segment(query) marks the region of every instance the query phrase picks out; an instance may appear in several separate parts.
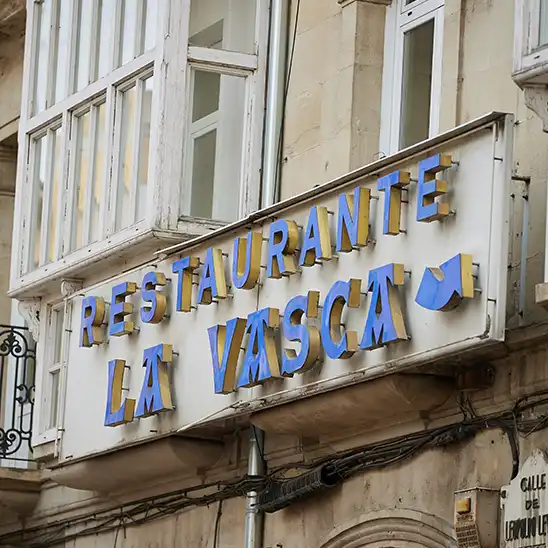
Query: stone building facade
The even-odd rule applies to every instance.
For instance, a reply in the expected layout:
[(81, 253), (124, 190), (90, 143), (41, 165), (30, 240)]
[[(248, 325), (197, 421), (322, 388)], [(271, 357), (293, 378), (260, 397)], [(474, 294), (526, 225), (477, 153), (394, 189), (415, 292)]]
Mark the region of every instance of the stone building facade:
[[(14, 415), (32, 419), (32, 451), (0, 449), (0, 546), (131, 547), (273, 547), (534, 546), (548, 530), (505, 518), (507, 508), (520, 506), (507, 486), (524, 478), (524, 462), (548, 446), (545, 429), (548, 386), (546, 290), (547, 86), (548, 3), (543, 0), (118, 0), (114, 1), (14, 0), (0, 8), (0, 205), (0, 252), (12, 258), (2, 262), (1, 324), (23, 323), (37, 368), (14, 369), (18, 359), (12, 346), (2, 365), (4, 402), (22, 385), (36, 393), (16, 411), (0, 410), (6, 440)], [(524, 520), (546, 514), (542, 482), (524, 495)], [(310, 362), (289, 371), (305, 332), (288, 340), (289, 329), (307, 326)], [(300, 295), (307, 299), (291, 325), (287, 305)], [(459, 256), (456, 276), (436, 267)], [(372, 278), (372, 272), (391, 265), (392, 278)], [(449, 182), (429, 192), (430, 173)], [(251, 259), (251, 234), (257, 234), (258, 259)], [(395, 173), (401, 178), (386, 188), (378, 181)], [(443, 279), (457, 284), (443, 301)], [(440, 168), (420, 169), (437, 156)], [(240, 345), (229, 347), (245, 325)], [(437, 208), (432, 219), (422, 209)]]

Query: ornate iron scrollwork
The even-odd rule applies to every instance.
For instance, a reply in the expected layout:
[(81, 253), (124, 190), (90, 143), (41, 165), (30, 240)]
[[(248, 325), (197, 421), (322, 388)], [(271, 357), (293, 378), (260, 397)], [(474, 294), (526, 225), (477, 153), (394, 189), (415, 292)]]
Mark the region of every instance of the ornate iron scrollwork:
[(31, 441), (34, 404), (35, 376), (35, 366), (36, 362), (35, 345), (28, 329), (23, 327), (0, 325), (0, 459), (5, 458), (24, 461), (32, 460), (32, 452)]

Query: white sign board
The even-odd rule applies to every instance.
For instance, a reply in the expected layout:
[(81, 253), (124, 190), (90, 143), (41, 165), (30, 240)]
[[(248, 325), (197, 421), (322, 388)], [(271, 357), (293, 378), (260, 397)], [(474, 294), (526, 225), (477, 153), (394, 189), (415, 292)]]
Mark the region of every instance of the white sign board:
[[(60, 459), (73, 459), (242, 413), (383, 375), (504, 339), (508, 234), (508, 190), (511, 162), (511, 128), (502, 119), (393, 163), (310, 199), (294, 200), (273, 215), (250, 222), (247, 226), (208, 239), (202, 244), (124, 274), (113, 273), (108, 280), (75, 294), (68, 349), (64, 429)], [(258, 233), (258, 281), (240, 289), (235, 288), (235, 238), (249, 238), (249, 232)], [(168, 283), (154, 288), (167, 299), (167, 308), (155, 316), (144, 292), (149, 273), (163, 274)], [(242, 340), (229, 357), (221, 336), (237, 341), (235, 318), (241, 318)], [(277, 259), (272, 249), (286, 236), (292, 239), (291, 226), (297, 231), (296, 250), (289, 244)], [(183, 311), (181, 284), (193, 280), (188, 311)], [(175, 262), (195, 257), (194, 270), (177, 271)], [(358, 227), (358, 208), (351, 209), (362, 187), (363, 216)], [(287, 364), (302, 352), (307, 354), (298, 367)], [(113, 289), (125, 283), (128, 295), (113, 294)], [(237, 267), (244, 279), (249, 261)], [(276, 279), (274, 265), (288, 274)], [(302, 337), (308, 334), (308, 348), (303, 351)], [(96, 308), (107, 302), (104, 316)], [(303, 329), (290, 338), (290, 329)], [(302, 295), (305, 305), (294, 300)]]
[(538, 450), (526, 460), (518, 475), (503, 492), (502, 504), (503, 514), (501, 541), (506, 548), (522, 548), (545, 547), (548, 540), (548, 460), (545, 452)]

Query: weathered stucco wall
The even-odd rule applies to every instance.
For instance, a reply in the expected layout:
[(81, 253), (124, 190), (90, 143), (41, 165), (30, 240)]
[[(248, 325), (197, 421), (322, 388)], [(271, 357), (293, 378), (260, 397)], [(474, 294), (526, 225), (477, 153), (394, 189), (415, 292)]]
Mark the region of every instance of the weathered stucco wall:
[[(354, 168), (372, 162), (378, 150), (385, 10), (384, 6), (355, 2), (343, 7), (334, 0), (302, 1), (297, 29), (294, 55), (288, 91), (284, 139), (281, 196), (286, 198), (341, 175)], [(293, 10), (289, 19), (295, 24), (296, 15)], [(294, 11), (298, 3), (292, 2)]]

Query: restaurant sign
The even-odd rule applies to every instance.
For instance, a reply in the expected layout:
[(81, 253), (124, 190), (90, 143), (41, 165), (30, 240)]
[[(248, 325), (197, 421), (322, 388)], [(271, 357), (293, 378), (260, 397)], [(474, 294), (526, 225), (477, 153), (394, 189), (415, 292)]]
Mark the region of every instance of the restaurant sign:
[[(493, 123), (449, 143), (400, 160), (338, 188), (290, 202), (242, 227), (217, 234), (162, 260), (110, 278), (74, 298), (81, 314), (74, 314), (67, 383), (67, 407), (83, 382), (88, 389), (87, 408), (94, 412), (66, 417), (63, 455), (86, 452), (86, 440), (71, 442), (70, 429), (90, 432), (89, 449), (148, 437), (151, 433), (168, 432), (212, 418), (227, 417), (258, 401), (265, 406), (304, 396), (312, 386), (317, 393), (503, 339), (504, 330), (508, 219), (508, 171), (498, 159), (505, 154), (508, 137)], [(117, 428), (97, 429), (99, 424)]]

